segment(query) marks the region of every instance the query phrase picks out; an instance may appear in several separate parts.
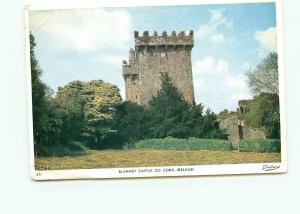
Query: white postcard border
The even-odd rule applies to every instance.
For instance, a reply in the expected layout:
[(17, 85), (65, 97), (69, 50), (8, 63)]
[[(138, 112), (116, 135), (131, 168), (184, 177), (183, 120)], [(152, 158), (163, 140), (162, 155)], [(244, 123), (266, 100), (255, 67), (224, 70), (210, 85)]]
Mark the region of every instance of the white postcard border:
[[(119, 1), (96, 1), (98, 2), (90, 1), (84, 3), (75, 1), (71, 5), (67, 2), (63, 2), (51, 4), (34, 4), (25, 6), (24, 10), (25, 20), (25, 44), (26, 58), (27, 90), (28, 128), (29, 154), (29, 165), (31, 178), (34, 180), (50, 180), (73, 179), (117, 178), (161, 177), (184, 176), (215, 175), (229, 175), (252, 174), (260, 174), (283, 173), (287, 172), (286, 125), (285, 97), (284, 78), (283, 40), (282, 23), (282, 4), (281, 0), (189, 0), (185, 1), (175, 0), (167, 0), (163, 1), (153, 0), (147, 2), (135, 0), (129, 0), (125, 2)], [(275, 163), (236, 164), (201, 165), (183, 166), (147, 167), (108, 168), (94, 169), (55, 170), (46, 170), (40, 171), (35, 169), (34, 149), (32, 113), (31, 75), (30, 56), (29, 21), (29, 10), (35, 10), (92, 8), (115, 7), (129, 7), (152, 6), (183, 5), (219, 4), (254, 3), (273, 3), (276, 2), (277, 40), (278, 66), (279, 72), (279, 87), (280, 109), (281, 139), (281, 162)]]

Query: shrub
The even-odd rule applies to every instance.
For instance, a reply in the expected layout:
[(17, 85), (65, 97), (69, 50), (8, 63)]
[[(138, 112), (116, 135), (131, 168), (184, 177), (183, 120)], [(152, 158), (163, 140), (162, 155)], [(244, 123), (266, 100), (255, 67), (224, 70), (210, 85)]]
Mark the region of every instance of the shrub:
[(192, 137), (187, 139), (181, 139), (169, 137), (168, 138), (156, 139), (148, 139), (139, 141), (135, 143), (135, 148), (140, 149), (148, 149), (169, 150), (180, 150), (184, 151), (189, 150), (219, 150), (230, 151), (231, 149), (231, 144), (230, 142), (226, 140), (212, 139), (201, 139)]
[(245, 152), (280, 152), (281, 150), (281, 143), (279, 139), (262, 139), (260, 140), (242, 140), (240, 144), (239, 150)]

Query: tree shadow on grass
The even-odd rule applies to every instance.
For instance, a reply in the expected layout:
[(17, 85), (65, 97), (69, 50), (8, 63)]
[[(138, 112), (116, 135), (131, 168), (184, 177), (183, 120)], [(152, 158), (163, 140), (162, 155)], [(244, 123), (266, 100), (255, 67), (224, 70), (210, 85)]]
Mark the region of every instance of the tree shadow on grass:
[(86, 154), (90, 149), (80, 142), (70, 142), (62, 145), (60, 144), (54, 145), (40, 146), (39, 148), (35, 148), (35, 156), (42, 157), (62, 157), (71, 156), (69, 157), (80, 156)]

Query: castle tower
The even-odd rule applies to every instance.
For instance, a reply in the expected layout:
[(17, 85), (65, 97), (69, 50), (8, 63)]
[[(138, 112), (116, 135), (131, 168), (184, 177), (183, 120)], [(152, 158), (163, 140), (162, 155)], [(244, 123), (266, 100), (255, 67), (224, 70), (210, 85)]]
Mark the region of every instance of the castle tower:
[(184, 30), (177, 35), (174, 30), (169, 37), (165, 31), (160, 36), (155, 31), (151, 37), (148, 31), (145, 31), (141, 37), (136, 30), (134, 33), (135, 44), (135, 48), (129, 50), (129, 64), (124, 59), (123, 64), (123, 75), (125, 82), (126, 100), (136, 102), (142, 105), (147, 105), (152, 96), (155, 95), (160, 88), (161, 78), (161, 74), (168, 73), (171, 78), (173, 83), (181, 92), (185, 100), (189, 102), (194, 102), (194, 92), (192, 76), (191, 53), (194, 44), (193, 31), (192, 31), (186, 36)]

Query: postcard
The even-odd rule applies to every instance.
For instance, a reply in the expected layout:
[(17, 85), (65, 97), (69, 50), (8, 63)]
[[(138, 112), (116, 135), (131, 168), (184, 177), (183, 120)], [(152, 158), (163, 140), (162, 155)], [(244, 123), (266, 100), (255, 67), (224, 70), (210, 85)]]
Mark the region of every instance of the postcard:
[(190, 1), (184, 4), (174, 0), (173, 4), (167, 3), (148, 5), (134, 4), (111, 5), (107, 4), (79, 5), (30, 5), (25, 7), (25, 29), (29, 127), (29, 144), (31, 177), (36, 180), (111, 178), (182, 176), (283, 173), (287, 171), (283, 72), (282, 26), (281, 1), (266, 1)]

